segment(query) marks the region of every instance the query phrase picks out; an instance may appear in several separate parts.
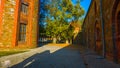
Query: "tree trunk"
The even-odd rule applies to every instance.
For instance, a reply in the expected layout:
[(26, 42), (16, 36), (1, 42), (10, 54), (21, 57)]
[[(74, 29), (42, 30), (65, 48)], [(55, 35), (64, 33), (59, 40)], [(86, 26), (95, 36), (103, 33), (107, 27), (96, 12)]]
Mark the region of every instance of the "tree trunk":
[(55, 38), (53, 38), (53, 43), (55, 43), (56, 45), (57, 39)]
[(70, 39), (70, 44), (72, 44), (72, 39)]
[(69, 40), (66, 40), (66, 44), (69, 44)]

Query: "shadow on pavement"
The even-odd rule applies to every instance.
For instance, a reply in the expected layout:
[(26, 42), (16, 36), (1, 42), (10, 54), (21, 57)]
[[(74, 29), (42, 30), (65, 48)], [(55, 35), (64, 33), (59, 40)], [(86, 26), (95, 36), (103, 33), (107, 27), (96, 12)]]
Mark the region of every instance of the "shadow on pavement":
[[(81, 56), (81, 54), (79, 50), (79, 46), (74, 46), (70, 45), (65, 47), (61, 49), (60, 49), (57, 51), (51, 53), (49, 50), (47, 50), (41, 53), (38, 53), (24, 60), (24, 61), (13, 66), (10, 68), (85, 68), (85, 66), (83, 60)], [(53, 50), (56, 49), (57, 46), (53, 46), (56, 48), (53, 48)]]

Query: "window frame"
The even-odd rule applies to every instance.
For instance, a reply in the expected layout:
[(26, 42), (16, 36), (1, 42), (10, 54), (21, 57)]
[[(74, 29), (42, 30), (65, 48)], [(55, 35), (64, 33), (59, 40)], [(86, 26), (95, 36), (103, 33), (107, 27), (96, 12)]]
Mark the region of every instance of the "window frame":
[(26, 16), (28, 13), (29, 5), (26, 3), (22, 2), (21, 5), (21, 12), (25, 14)]
[(26, 39), (27, 35), (26, 37), (27, 31), (27, 24), (23, 23), (20, 23), (19, 30), (19, 36), (18, 41), (21, 42), (26, 42)]

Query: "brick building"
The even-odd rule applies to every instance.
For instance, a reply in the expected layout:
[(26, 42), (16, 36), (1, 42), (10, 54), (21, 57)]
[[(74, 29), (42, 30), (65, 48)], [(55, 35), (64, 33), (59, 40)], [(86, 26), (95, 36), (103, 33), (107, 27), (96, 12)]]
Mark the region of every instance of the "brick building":
[(38, 17), (39, 13), (38, 15), (39, 9), (39, 0), (0, 0), (0, 47), (34, 47), (37, 45), (37, 41), (38, 25)]
[(94, 50), (99, 54), (104, 56), (108, 59), (113, 61), (118, 62), (120, 63), (120, 0), (92, 0), (89, 10), (87, 14), (84, 22), (82, 26), (83, 30), (84, 40), (85, 38), (84, 44), (85, 42), (87, 46), (93, 50)]

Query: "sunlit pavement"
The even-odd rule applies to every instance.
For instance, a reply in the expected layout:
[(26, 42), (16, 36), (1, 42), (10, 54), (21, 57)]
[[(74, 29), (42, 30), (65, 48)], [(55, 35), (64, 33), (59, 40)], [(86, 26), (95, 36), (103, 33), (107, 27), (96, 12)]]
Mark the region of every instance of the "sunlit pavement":
[(83, 49), (85, 49), (80, 46), (75, 45), (61, 44), (47, 44), (38, 48), (32, 49), (31, 51), (20, 54), (13, 55), (0, 58), (0, 61), (7, 61), (8, 64), (4, 65), (4, 67), (0, 67), (1, 68), (6, 68), (6, 66), (10, 66), (10, 68), (120, 68), (120, 65), (118, 64), (116, 64), (105, 59), (104, 59), (100, 56), (98, 56), (95, 52), (88, 50), (84, 50), (83, 52)]

